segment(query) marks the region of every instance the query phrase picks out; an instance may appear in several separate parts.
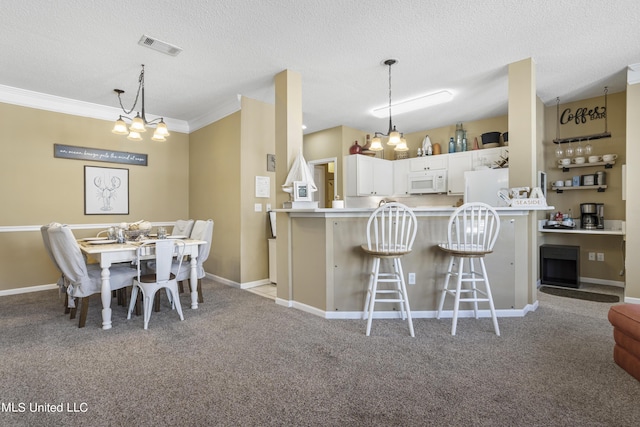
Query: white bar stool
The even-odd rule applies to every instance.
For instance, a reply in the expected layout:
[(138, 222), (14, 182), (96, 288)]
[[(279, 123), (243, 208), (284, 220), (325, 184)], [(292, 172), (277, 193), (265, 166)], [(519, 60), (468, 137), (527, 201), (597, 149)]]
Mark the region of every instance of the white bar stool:
[[(440, 300), (437, 315), (438, 320), (442, 313), (446, 295), (455, 296), (451, 334), (455, 336), (460, 302), (473, 302), (474, 316), (478, 320), (478, 302), (488, 302), (496, 336), (500, 334), (495, 309), (484, 261), (484, 256), (492, 252), (499, 233), (500, 223), (498, 214), (492, 207), (484, 203), (466, 203), (455, 210), (450, 217), (448, 224), (448, 241), (437, 246), (450, 255), (450, 259)], [(449, 281), (452, 276), (456, 277), (455, 289), (449, 289)], [(479, 262), (481, 271), (476, 271), (474, 262), (477, 258)], [(484, 283), (484, 290), (478, 289), (477, 284), (481, 282)], [(470, 284), (470, 288), (462, 288), (462, 282)], [(462, 299), (461, 295), (466, 295)]]
[[(417, 229), (417, 221), (414, 212), (403, 204), (393, 202), (385, 204), (374, 211), (369, 218), (367, 225), (367, 244), (361, 246), (362, 250), (373, 258), (373, 263), (369, 279), (363, 317), (368, 318), (366, 336), (370, 334), (375, 302), (400, 303), (403, 320), (407, 318), (411, 336), (415, 337), (414, 332), (405, 281), (401, 261), (402, 256), (411, 252)], [(393, 262), (392, 272), (380, 272), (381, 259), (388, 259)], [(388, 289), (378, 289), (378, 284), (383, 282), (390, 283), (395, 283), (395, 287)], [(378, 295), (383, 295), (387, 297), (378, 298)]]

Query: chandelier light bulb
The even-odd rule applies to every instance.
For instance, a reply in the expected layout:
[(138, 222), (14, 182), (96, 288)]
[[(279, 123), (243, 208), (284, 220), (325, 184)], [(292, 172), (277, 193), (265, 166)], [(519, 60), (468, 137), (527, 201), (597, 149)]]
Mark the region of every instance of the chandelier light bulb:
[(370, 144), (369, 150), (374, 151), (382, 151), (384, 148), (382, 144), (381, 138), (377, 136), (375, 136), (371, 141), (371, 146)]
[(389, 134), (389, 139), (387, 143), (389, 145), (396, 145), (400, 143), (401, 137), (400, 132), (396, 131), (394, 126), (394, 130)]
[(407, 145), (406, 140), (405, 138), (401, 137), (400, 142), (395, 146), (394, 151), (408, 151), (409, 149)]
[(155, 131), (154, 136), (157, 134), (159, 136), (165, 137), (170, 135), (167, 127), (162, 118), (159, 123), (158, 123)]
[(112, 131), (114, 134), (123, 135), (128, 135), (129, 131), (127, 130), (127, 126), (125, 122), (122, 118), (122, 116), (120, 116), (118, 120), (115, 122), (114, 127)]
[(165, 137), (164, 136), (160, 134), (156, 131), (157, 132), (154, 132), (152, 139), (153, 141), (162, 142), (166, 141)]
[(142, 137), (141, 136), (138, 132), (131, 131), (127, 137), (128, 140), (135, 141), (142, 141)]
[(145, 125), (143, 120), (138, 113), (134, 119), (133, 119), (131, 124), (129, 128), (131, 132), (135, 132), (139, 133), (146, 132), (146, 130)]

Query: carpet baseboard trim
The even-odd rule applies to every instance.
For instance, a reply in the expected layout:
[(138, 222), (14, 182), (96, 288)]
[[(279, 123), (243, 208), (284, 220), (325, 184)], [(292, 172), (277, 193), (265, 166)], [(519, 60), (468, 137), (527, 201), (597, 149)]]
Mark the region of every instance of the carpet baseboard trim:
[(585, 277), (580, 277), (579, 279), (581, 283), (589, 283), (593, 284), (611, 286), (620, 287), (624, 288), (625, 286), (625, 282), (623, 281), (608, 280), (595, 278)]
[(42, 291), (56, 289), (58, 289), (58, 285), (54, 283), (55, 284), (48, 284), (31, 286), (11, 289), (5, 290), (0, 290), (0, 297), (4, 296), (21, 294), (26, 293)]
[[(328, 312), (302, 303), (276, 298), (276, 304), (286, 307), (296, 309), (330, 320), (357, 320), (363, 318), (363, 311), (334, 311)], [(497, 317), (505, 318), (510, 317), (523, 317), (529, 312), (535, 311), (538, 307), (538, 300), (535, 303), (527, 305), (521, 309), (500, 309), (496, 310)], [(401, 318), (401, 311), (391, 310), (393, 311), (375, 311), (373, 315), (374, 319), (390, 319)], [(413, 319), (424, 318), (432, 319), (437, 317), (437, 310), (427, 310), (413, 311), (411, 313)], [(473, 310), (459, 310), (458, 318), (472, 318), (475, 316)], [(490, 318), (490, 310), (478, 310), (478, 316), (481, 318)], [(442, 314), (441, 318), (452, 318), (453, 314), (452, 310), (445, 310)]]
[(626, 297), (624, 299), (625, 304), (626, 303), (640, 304), (640, 298)]
[(237, 282), (215, 275), (209, 273), (205, 273), (205, 276), (210, 279), (229, 286), (240, 289), (247, 289), (264, 285), (271, 283), (269, 279), (263, 279), (255, 281), (242, 283)]

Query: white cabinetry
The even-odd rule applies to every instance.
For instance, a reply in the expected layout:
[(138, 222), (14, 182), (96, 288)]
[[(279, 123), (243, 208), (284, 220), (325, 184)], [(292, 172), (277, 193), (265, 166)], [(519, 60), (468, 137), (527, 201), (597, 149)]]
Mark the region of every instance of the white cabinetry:
[(464, 178), (464, 172), (472, 170), (473, 166), (473, 152), (468, 151), (466, 152), (452, 153), (448, 155), (448, 166), (447, 170), (448, 194), (451, 195), (460, 195), (464, 194), (465, 185)]
[(393, 192), (393, 165), (390, 161), (362, 155), (350, 155), (345, 157), (347, 184), (347, 196), (390, 196)]
[(393, 195), (398, 196), (409, 196), (408, 187), (408, 176), (411, 170), (411, 162), (416, 159), (403, 159), (401, 160), (397, 160), (393, 162), (393, 185), (394, 183)]
[(412, 172), (417, 172), (421, 171), (430, 170), (447, 169), (448, 157), (447, 155), (439, 155), (435, 156), (431, 156), (419, 157), (410, 159), (410, 167)]

